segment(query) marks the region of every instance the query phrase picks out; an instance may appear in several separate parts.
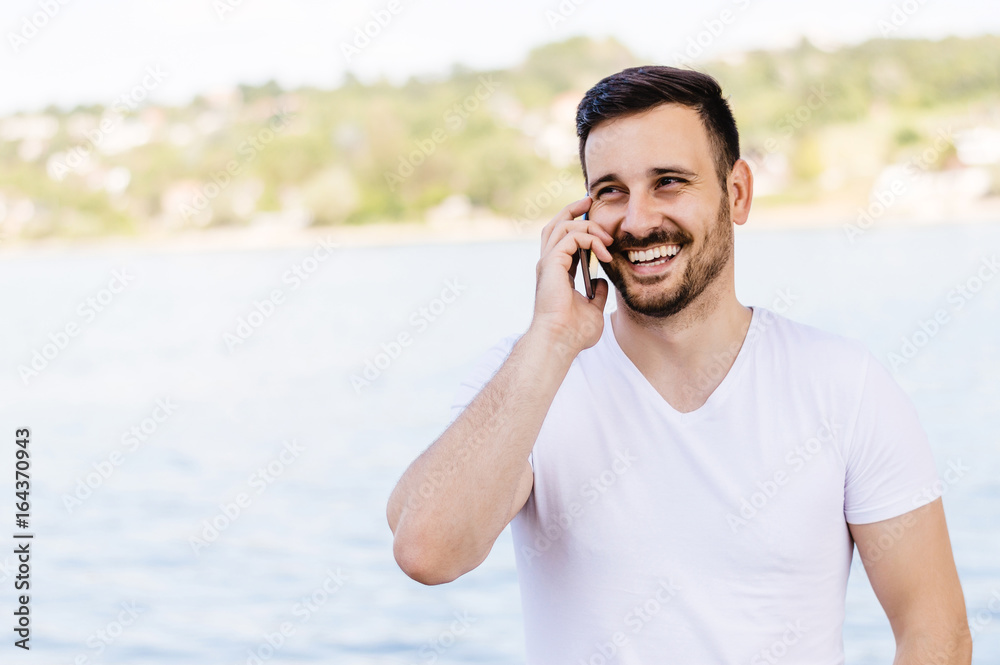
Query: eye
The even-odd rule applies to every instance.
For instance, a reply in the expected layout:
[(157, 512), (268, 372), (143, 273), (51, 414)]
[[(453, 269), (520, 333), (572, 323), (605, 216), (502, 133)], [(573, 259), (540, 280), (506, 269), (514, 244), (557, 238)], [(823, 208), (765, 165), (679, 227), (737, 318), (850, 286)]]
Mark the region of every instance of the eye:
[(686, 183), (687, 181), (681, 178), (674, 176), (665, 176), (660, 178), (657, 185), (666, 185), (680, 183)]
[(599, 189), (595, 195), (595, 198), (601, 198), (607, 195), (618, 193), (622, 190), (615, 186), (606, 186)]

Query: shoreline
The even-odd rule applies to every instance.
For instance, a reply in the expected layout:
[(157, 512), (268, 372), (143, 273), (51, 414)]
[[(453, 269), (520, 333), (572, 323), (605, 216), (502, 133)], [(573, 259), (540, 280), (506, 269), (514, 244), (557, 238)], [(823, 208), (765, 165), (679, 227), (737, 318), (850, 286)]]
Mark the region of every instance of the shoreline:
[[(294, 228), (263, 226), (212, 228), (171, 233), (152, 233), (135, 236), (105, 236), (90, 238), (50, 238), (35, 240), (0, 240), (0, 257), (27, 255), (101, 252), (109, 250), (129, 250), (177, 252), (218, 251), (250, 251), (283, 248), (301, 248), (325, 242), (342, 247), (373, 247), (429, 244), (537, 240), (546, 221), (526, 224), (514, 219), (485, 214), (474, 214), (467, 218), (341, 226)], [(740, 228), (739, 233), (842, 228), (857, 223), (861, 208), (814, 206), (789, 206), (752, 210), (746, 224)], [(904, 215), (891, 212), (874, 220), (872, 227), (920, 227), (975, 223), (1000, 223), (1000, 197), (992, 197), (956, 210)]]

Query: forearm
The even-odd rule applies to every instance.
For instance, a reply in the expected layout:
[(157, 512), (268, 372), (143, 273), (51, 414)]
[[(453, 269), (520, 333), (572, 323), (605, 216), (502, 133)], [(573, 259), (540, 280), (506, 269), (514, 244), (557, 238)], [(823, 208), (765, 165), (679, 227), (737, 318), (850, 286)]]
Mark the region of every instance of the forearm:
[(451, 580), (479, 565), (508, 521), (521, 476), (548, 409), (571, 364), (573, 354), (556, 352), (560, 341), (547, 331), (529, 329), (516, 343), (505, 363), (449, 428), (406, 470), (390, 497), (386, 515), (394, 535), (394, 550), (397, 560), (412, 577), (415, 571), (426, 583)]
[(897, 517), (870, 523), (849, 525), (870, 582), (889, 620), (896, 643), (895, 665), (968, 665), (971, 661), (972, 644), (964, 597), (952, 551), (942, 501), (938, 499)]
[(893, 661), (893, 665), (969, 665), (972, 661), (972, 640), (967, 627), (963, 634), (961, 631), (948, 637), (923, 634), (918, 634), (896, 643), (896, 657)]
[(972, 654), (972, 641), (970, 631), (963, 612), (962, 620), (956, 619), (948, 623), (936, 621), (921, 625), (914, 623), (905, 630), (901, 630), (896, 640), (896, 655), (892, 665), (970, 665)]

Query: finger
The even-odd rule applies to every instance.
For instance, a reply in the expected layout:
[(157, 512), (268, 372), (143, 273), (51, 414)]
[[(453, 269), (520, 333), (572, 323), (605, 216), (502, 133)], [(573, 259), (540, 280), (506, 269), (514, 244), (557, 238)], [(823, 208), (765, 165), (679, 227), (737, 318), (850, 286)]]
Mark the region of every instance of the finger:
[(573, 265), (579, 248), (590, 249), (606, 262), (610, 262), (611, 256), (607, 249), (598, 238), (583, 232), (574, 232), (567, 235), (554, 247), (545, 254), (542, 259), (543, 264), (555, 263), (568, 272)]
[(607, 280), (600, 278), (592, 279), (595, 296), (591, 302), (602, 311), (604, 310), (609, 294), (609, 286)]
[[(592, 221), (577, 220), (570, 222), (562, 222), (560, 226), (556, 227), (553, 231), (548, 240), (547, 246), (543, 247), (543, 254), (559, 243), (565, 236), (575, 232), (583, 232), (601, 239), (601, 244), (605, 247), (613, 243), (614, 239), (608, 232)], [(610, 260), (610, 253), (597, 253), (602, 260)]]
[(581, 199), (569, 204), (557, 213), (550, 222), (543, 227), (541, 234), (541, 244), (543, 248), (547, 245), (547, 241), (553, 230), (560, 222), (573, 220), (589, 210), (592, 202), (592, 198), (588, 195)]
[(565, 242), (565, 238), (572, 238), (576, 242), (578, 247), (592, 250), (599, 260), (608, 263), (612, 261), (612, 256), (605, 243), (601, 239), (585, 231), (576, 231), (568, 233), (560, 243)]
[(578, 217), (582, 215), (590, 209), (593, 201), (589, 195), (587, 195), (582, 198), (568, 205), (564, 208), (570, 215), (570, 219)]
[[(548, 245), (542, 250), (543, 254), (551, 251), (567, 236), (581, 233), (592, 238), (596, 238), (601, 249), (596, 252), (599, 259), (603, 261), (611, 261), (611, 253), (606, 249), (614, 240), (609, 233), (592, 222), (577, 221), (575, 222), (563, 222), (563, 225), (555, 229), (549, 239)], [(585, 248), (590, 249), (589, 245)]]

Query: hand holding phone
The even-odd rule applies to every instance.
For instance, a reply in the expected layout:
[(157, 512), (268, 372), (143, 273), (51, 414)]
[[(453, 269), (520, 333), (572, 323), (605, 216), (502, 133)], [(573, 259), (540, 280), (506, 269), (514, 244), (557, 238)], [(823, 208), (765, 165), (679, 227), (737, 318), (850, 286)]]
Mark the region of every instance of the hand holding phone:
[[(589, 262), (595, 253), (601, 263), (614, 260), (609, 248), (614, 242), (614, 236), (590, 218), (592, 199), (589, 195), (569, 204), (543, 228), (540, 258), (536, 268), (535, 304), (531, 327), (551, 342), (555, 341), (571, 355), (592, 346), (600, 339), (605, 321), (603, 312), (609, 295), (608, 282), (597, 277), (597, 271)], [(582, 265), (581, 271), (585, 287), (581, 288), (576, 285), (578, 263)]]
[[(583, 248), (578, 249), (579, 262), (581, 266), (583, 279), (585, 286), (586, 294), (589, 300), (595, 297), (594, 288), (591, 280), (590, 271), (590, 266), (591, 250)], [(587, 212), (584, 212), (582, 219), (587, 221), (589, 218)]]

